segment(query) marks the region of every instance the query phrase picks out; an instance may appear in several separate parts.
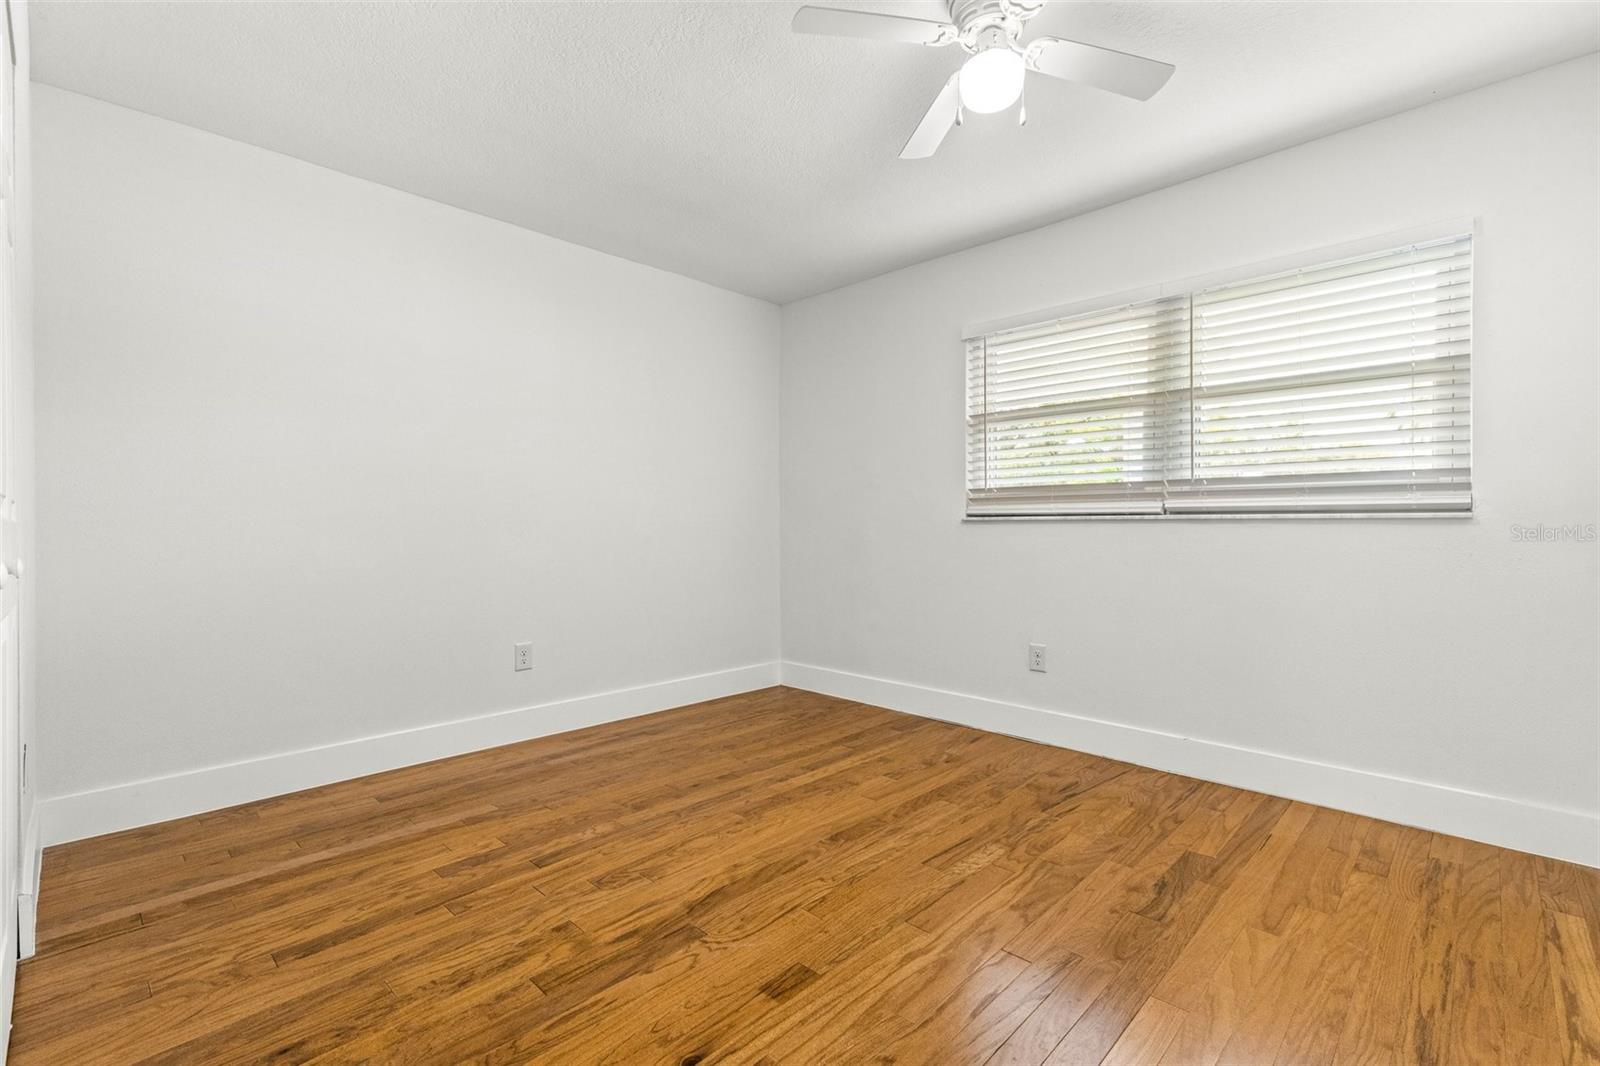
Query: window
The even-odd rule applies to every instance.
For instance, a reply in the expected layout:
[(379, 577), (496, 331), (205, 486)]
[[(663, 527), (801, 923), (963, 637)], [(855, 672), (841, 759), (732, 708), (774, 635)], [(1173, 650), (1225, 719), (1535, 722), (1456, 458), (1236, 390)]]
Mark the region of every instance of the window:
[(984, 334), (968, 341), (968, 514), (978, 517), (1060, 515), (1466, 512), (1471, 508), (1469, 404), (1471, 237), (1460, 236)]

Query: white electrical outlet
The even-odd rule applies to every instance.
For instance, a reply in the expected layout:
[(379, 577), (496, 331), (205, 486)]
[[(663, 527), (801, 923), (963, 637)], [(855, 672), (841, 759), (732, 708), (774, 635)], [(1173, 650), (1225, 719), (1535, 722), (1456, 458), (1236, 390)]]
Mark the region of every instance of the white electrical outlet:
[(514, 671), (525, 671), (532, 669), (533, 646), (531, 642), (514, 644)]
[(1028, 644), (1028, 667), (1030, 671), (1039, 672), (1046, 672), (1045, 646), (1041, 644)]

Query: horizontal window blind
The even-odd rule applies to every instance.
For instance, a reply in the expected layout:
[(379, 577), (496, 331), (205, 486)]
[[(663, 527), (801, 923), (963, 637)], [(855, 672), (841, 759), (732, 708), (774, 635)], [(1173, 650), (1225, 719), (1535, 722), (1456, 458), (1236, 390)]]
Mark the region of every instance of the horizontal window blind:
[(1460, 237), (1193, 294), (1192, 468), (1188, 479), (1172, 487), (1168, 509), (1212, 511), (1375, 511), (1401, 509), (1446, 510), (1470, 506), (1469, 371), (1471, 283), (1471, 238)]
[(1187, 387), (1188, 299), (1153, 301), (994, 334), (969, 343), (969, 513), (995, 515), (1086, 513), (1159, 513), (1167, 468), (1174, 456), (1178, 392)]
[(1348, 513), (1470, 510), (1471, 238), (1463, 235), (1178, 296), (994, 333), (969, 342), (968, 513), (975, 516), (1172, 513)]

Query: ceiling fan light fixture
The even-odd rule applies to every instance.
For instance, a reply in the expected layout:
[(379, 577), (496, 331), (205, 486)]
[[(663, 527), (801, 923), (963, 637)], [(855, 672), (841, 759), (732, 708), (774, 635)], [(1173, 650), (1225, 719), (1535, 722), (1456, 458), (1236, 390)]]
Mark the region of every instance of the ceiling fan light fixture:
[[(1015, 106), (1022, 97), (1026, 77), (1038, 75), (1096, 88), (1137, 100), (1147, 100), (1163, 87), (1176, 69), (1169, 63), (1063, 38), (1040, 35), (1025, 43), (1019, 41), (1027, 22), (1039, 13), (1047, 0), (946, 0), (949, 22), (849, 9), (803, 6), (795, 13), (792, 25), (797, 33), (863, 38), (933, 47), (959, 46), (970, 57), (947, 78), (902, 149), (900, 159), (925, 159), (932, 156), (966, 112), (993, 114)], [(1026, 121), (1025, 108), (1018, 111), (1019, 126)]]
[(966, 110), (983, 114), (996, 113), (1012, 106), (1022, 95), (1026, 66), (1022, 55), (1008, 47), (1000, 46), (986, 49), (971, 56), (961, 68), (959, 78), (959, 92), (962, 105)]

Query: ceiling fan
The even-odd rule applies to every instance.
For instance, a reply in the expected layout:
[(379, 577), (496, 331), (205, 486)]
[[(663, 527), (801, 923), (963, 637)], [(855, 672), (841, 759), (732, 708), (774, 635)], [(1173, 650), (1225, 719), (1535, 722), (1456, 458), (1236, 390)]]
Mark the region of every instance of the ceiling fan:
[[(808, 6), (799, 8), (791, 28), (800, 33), (865, 38), (940, 47), (958, 43), (970, 55), (946, 83), (900, 153), (902, 159), (931, 157), (953, 125), (962, 124), (964, 112), (993, 113), (1005, 110), (1022, 98), (1025, 76), (1028, 70), (1142, 100), (1148, 99), (1164, 85), (1175, 69), (1171, 64), (1079, 42), (1048, 36), (1039, 37), (1024, 45), (1017, 40), (1026, 22), (1041, 10), (1046, 0), (948, 0), (950, 23), (881, 13)], [(1025, 106), (1019, 110), (1019, 124), (1026, 121)]]

